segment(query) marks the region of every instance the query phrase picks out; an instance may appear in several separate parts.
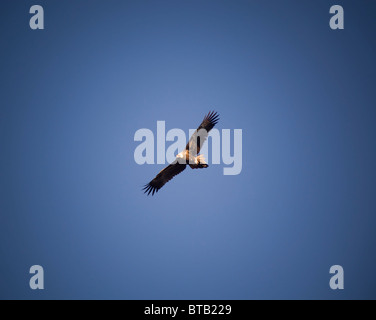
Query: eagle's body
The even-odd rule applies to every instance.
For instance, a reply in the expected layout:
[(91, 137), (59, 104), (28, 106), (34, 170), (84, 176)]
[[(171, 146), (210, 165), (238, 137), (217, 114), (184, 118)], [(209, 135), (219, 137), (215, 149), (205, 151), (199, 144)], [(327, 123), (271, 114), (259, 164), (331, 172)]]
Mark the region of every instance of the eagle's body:
[(205, 168), (209, 166), (206, 163), (203, 155), (196, 155), (195, 157), (194, 153), (193, 153), (186, 149), (180, 153), (176, 156), (177, 160), (180, 164), (188, 164), (192, 169)]
[(154, 193), (159, 191), (163, 186), (175, 176), (182, 172), (188, 164), (193, 169), (207, 168), (208, 166), (204, 159), (203, 155), (199, 155), (200, 149), (207, 138), (209, 132), (217, 123), (219, 119), (217, 112), (210, 112), (205, 117), (201, 124), (190, 139), (185, 149), (177, 155), (175, 161), (165, 168), (150, 182), (143, 189), (145, 193), (154, 195)]

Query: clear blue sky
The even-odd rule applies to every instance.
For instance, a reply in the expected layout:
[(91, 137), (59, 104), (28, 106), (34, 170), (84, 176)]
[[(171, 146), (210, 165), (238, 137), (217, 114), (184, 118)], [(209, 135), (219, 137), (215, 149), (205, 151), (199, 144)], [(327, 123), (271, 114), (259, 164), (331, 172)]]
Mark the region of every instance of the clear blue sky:
[[(376, 3), (372, 1), (220, 1), (160, 1), (7, 1), (2, 2), (0, 13), (0, 149), (0, 299), (285, 299), (376, 299), (376, 196), (376, 89)], [(156, 120), (166, 120), (166, 128), (195, 128), (211, 108), (221, 114), (218, 129), (243, 129), (243, 172), (237, 176), (222, 176), (223, 165), (214, 165), (202, 171), (187, 170), (168, 184), (155, 197), (146, 197), (140, 190), (164, 166), (136, 164), (132, 156), (138, 143), (133, 141), (134, 132), (142, 127), (156, 130)], [(345, 268), (345, 291), (338, 292), (329, 289), (329, 268), (337, 263)], [(344, 5), (346, 30), (334, 31), (329, 28), (329, 7), (334, 4)], [(45, 291), (31, 291), (28, 285), (30, 265), (42, 265), (45, 270)], [(41, 4), (45, 11), (45, 31), (33, 31), (29, 28), (30, 4)]]

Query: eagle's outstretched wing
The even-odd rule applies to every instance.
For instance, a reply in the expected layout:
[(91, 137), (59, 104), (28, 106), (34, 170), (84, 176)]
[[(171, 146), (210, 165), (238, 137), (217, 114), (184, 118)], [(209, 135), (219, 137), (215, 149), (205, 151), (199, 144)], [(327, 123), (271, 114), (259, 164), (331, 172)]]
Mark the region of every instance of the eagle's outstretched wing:
[(146, 192), (149, 196), (151, 192), (153, 196), (155, 192), (156, 192), (175, 176), (182, 172), (186, 167), (186, 164), (181, 164), (177, 162), (174, 162), (165, 168), (150, 182), (146, 185), (145, 185), (143, 189), (145, 194)]
[(190, 139), (187, 145), (186, 144), (186, 149), (187, 151), (188, 149), (192, 156), (196, 156), (200, 151), (201, 148), (206, 140), (208, 136), (209, 131), (217, 124), (219, 120), (219, 116), (217, 112), (211, 111), (204, 118), (202, 122)]

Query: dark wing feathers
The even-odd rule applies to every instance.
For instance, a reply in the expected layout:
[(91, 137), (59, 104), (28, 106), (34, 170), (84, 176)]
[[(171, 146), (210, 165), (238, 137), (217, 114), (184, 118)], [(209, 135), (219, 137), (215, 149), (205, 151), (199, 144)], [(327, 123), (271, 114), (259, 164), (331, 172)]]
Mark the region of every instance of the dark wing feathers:
[(182, 172), (186, 167), (186, 164), (173, 163), (168, 166), (161, 171), (153, 180), (143, 187), (144, 193), (150, 194), (151, 193), (153, 195), (169, 181), (175, 176)]
[(219, 120), (219, 116), (217, 112), (212, 111), (208, 113), (204, 118), (198, 129), (198, 130), (203, 128), (204, 129), (208, 132), (217, 124)]
[[(199, 153), (201, 148), (203, 144), (206, 140), (208, 136), (209, 131), (217, 124), (219, 120), (219, 116), (217, 112), (211, 111), (204, 118), (202, 122), (190, 139), (187, 145), (186, 144), (186, 149), (189, 150), (195, 155)], [(205, 130), (200, 130), (203, 129)]]

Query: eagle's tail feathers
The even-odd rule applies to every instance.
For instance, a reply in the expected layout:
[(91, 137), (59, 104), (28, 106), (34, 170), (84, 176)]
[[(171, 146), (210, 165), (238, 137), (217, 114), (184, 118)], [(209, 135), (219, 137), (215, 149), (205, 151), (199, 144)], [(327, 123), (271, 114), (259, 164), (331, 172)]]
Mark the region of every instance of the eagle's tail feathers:
[(205, 168), (209, 167), (205, 160), (204, 155), (199, 155), (195, 158), (195, 162), (194, 164), (190, 164), (190, 167), (193, 169), (198, 169)]

